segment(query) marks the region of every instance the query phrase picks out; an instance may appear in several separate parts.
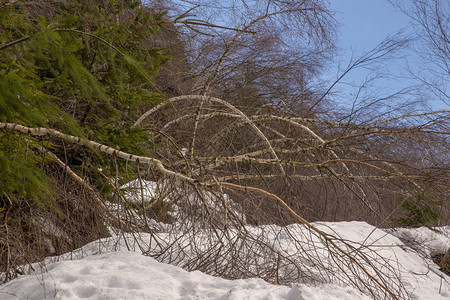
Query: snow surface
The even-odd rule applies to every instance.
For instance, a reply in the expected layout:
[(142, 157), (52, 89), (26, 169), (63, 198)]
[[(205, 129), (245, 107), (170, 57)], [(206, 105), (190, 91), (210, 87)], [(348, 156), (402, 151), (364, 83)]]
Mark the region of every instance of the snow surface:
[[(0, 300), (19, 299), (222, 299), (284, 299), (288, 300), (351, 299), (372, 299), (369, 295), (363, 294), (354, 287), (327, 283), (321, 284), (295, 283), (288, 286), (273, 285), (258, 278), (231, 280), (211, 276), (198, 271), (189, 272), (176, 266), (162, 263), (141, 253), (150, 254), (158, 248), (150, 241), (156, 237), (169, 245), (175, 238), (184, 249), (184, 253), (189, 259), (191, 235), (186, 237), (184, 232), (177, 233), (175, 225), (164, 225), (152, 220), (161, 229), (152, 237), (147, 233), (114, 236), (92, 242), (79, 249), (60, 256), (47, 258), (43, 263), (34, 264), (31, 274), (21, 276), (0, 286)], [(363, 222), (314, 223), (313, 225), (323, 231), (346, 240), (356, 249), (368, 257), (379, 270), (386, 274), (398, 276), (412, 298), (433, 300), (450, 299), (450, 278), (438, 270), (440, 268), (431, 261), (430, 254), (445, 253), (450, 246), (450, 227), (439, 228), (439, 232), (427, 228), (407, 229), (402, 228), (382, 230)], [(314, 258), (321, 262), (323, 266), (328, 266), (328, 271), (321, 270), (312, 262), (310, 272), (345, 272), (345, 266), (333, 266), (336, 261), (331, 258), (326, 247), (320, 246), (320, 240), (315, 236), (311, 235), (305, 226), (297, 224), (284, 227), (269, 225), (256, 227), (246, 226), (248, 232), (259, 236), (280, 252), (297, 259)], [(152, 201), (163, 188), (151, 182), (144, 182), (145, 192), (135, 182), (121, 188), (126, 189), (126, 197), (132, 201)], [(217, 199), (216, 195), (205, 193), (206, 202), (213, 206), (222, 201), (231, 202), (228, 198)], [(202, 245), (204, 233), (197, 232), (195, 236), (198, 240), (197, 246)], [(309, 254), (301, 257), (300, 250)], [(190, 195), (186, 195), (188, 200), (193, 201)], [(183, 260), (174, 262), (182, 265)], [(140, 190), (133, 194), (132, 189)], [(293, 234), (297, 241), (293, 242)], [(228, 258), (221, 260), (226, 263)]]
[[(174, 299), (284, 299), (288, 300), (301, 299), (372, 299), (354, 288), (330, 284), (315, 285), (295, 284), (289, 287), (285, 286), (272, 285), (260, 279), (252, 279), (228, 280), (204, 274), (198, 271), (188, 272), (178, 267), (158, 262), (154, 259), (143, 255), (130, 236), (127, 244), (135, 251), (127, 251), (126, 244), (123, 238), (113, 237), (92, 242), (82, 248), (61, 256), (47, 259), (33, 274), (25, 275), (0, 286), (0, 299)], [(377, 254), (390, 260), (395, 255), (396, 262), (402, 269), (403, 280), (416, 299), (450, 299), (450, 278), (441, 273), (431, 261), (423, 258), (406, 246), (397, 238), (364, 222), (338, 222), (330, 223), (314, 224), (323, 230), (337, 234), (354, 241), (366, 241), (366, 244), (378, 247)], [(420, 228), (399, 230), (409, 232), (409, 236), (424, 239), (428, 232), (428, 240), (444, 240), (446, 247), (450, 246), (448, 235), (442, 234)], [(146, 234), (141, 234), (142, 241), (147, 238)], [(379, 246), (384, 245), (389, 248), (383, 248)]]
[(160, 263), (153, 259), (134, 252), (120, 251), (90, 256), (77, 260), (55, 262), (47, 265), (44, 272), (36, 275), (23, 276), (0, 287), (0, 299), (131, 299), (237, 299), (284, 299), (288, 300), (307, 299), (371, 299), (351, 288), (336, 285), (312, 286), (301, 285), (290, 287), (272, 285), (260, 279), (230, 280), (210, 276), (197, 271), (189, 272), (174, 266)]

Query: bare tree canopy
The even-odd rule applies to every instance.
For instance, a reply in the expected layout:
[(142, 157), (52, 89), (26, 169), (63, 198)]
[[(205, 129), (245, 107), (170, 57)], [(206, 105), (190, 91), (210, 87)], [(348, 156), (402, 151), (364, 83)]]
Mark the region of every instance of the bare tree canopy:
[(411, 74), (431, 91), (433, 96), (443, 102), (446, 106), (450, 106), (450, 97), (448, 84), (450, 77), (450, 2), (443, 0), (427, 0), (425, 1), (391, 1), (395, 6), (400, 8), (411, 20), (416, 36), (416, 43), (413, 48), (423, 60), (423, 65), (416, 70), (412, 70)]

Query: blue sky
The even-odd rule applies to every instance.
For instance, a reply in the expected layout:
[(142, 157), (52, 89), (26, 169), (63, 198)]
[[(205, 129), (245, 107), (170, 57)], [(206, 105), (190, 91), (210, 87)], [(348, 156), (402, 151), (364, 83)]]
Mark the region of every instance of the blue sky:
[(357, 50), (368, 50), (374, 47), (388, 35), (395, 33), (403, 28), (407, 27), (409, 23), (409, 18), (400, 11), (395, 8), (386, 0), (374, 0), (370, 1), (352, 0), (332, 0), (330, 8), (336, 12), (335, 18), (342, 26), (340, 32), (340, 46), (346, 48), (352, 47)]
[[(388, 36), (396, 33), (404, 29), (412, 33), (409, 18), (396, 8), (391, 5), (388, 0), (374, 0), (370, 1), (352, 0), (332, 0), (330, 3), (330, 9), (335, 12), (335, 18), (340, 24), (338, 35), (338, 46), (340, 50), (336, 58), (336, 63), (326, 75), (327, 78), (334, 79), (345, 68), (352, 57), (357, 58), (364, 53), (374, 48)], [(410, 51), (398, 54), (401, 58), (391, 61), (376, 70), (383, 72), (388, 76), (378, 79), (372, 82), (371, 91), (378, 94), (384, 94), (393, 93), (413, 84), (414, 82), (405, 78), (407, 74), (406, 68), (407, 62), (414, 65), (418, 58)], [(350, 72), (336, 88), (347, 93), (351, 93), (364, 82), (369, 74), (369, 71), (365, 69), (358, 69)], [(345, 96), (340, 100), (345, 102)], [(353, 88), (349, 86), (353, 84)], [(340, 70), (337, 67), (339, 64)]]
[[(330, 0), (330, 9), (335, 12), (335, 18), (341, 25), (338, 34), (338, 45), (340, 51), (336, 59), (336, 66), (332, 67), (325, 75), (326, 78), (335, 79), (340, 71), (337, 67), (338, 64), (341, 69), (346, 67), (349, 61), (353, 57), (357, 57), (376, 46), (388, 36), (396, 33), (405, 28), (406, 33), (414, 34), (410, 19), (403, 12), (396, 8), (388, 0), (374, 0), (370, 1), (354, 0)], [(381, 94), (393, 93), (409, 86), (416, 84), (417, 82), (406, 77), (410, 76), (407, 70), (408, 66), (414, 69), (418, 68), (421, 62), (419, 57), (412, 50), (407, 50), (398, 56), (405, 56), (396, 60), (388, 62), (379, 69), (390, 76), (373, 81), (372, 91)], [(368, 71), (360, 69), (351, 72), (344, 78), (343, 83), (337, 86), (339, 90), (350, 94), (356, 90), (348, 85), (358, 87), (366, 78)], [(436, 103), (432, 105), (434, 109), (449, 109), (449, 107), (440, 103)], [(347, 98), (343, 97), (340, 101), (344, 101), (352, 98), (347, 95)]]

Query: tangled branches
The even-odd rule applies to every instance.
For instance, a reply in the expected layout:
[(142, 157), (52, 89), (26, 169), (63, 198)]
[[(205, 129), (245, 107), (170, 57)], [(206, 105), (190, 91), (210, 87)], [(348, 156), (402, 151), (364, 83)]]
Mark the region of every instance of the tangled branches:
[[(389, 218), (398, 205), (397, 195), (410, 195), (414, 189), (423, 190), (433, 186), (433, 192), (445, 191), (448, 186), (448, 168), (444, 165), (449, 153), (446, 147), (449, 133), (445, 129), (448, 122), (447, 111), (418, 114), (407, 114), (369, 123), (355, 124), (344, 122), (301, 117), (268, 104), (246, 112), (227, 102), (213, 97), (191, 95), (172, 98), (146, 112), (135, 122), (134, 126), (143, 126), (158, 133), (155, 138), (163, 140), (169, 135), (179, 149), (165, 149), (165, 153), (160, 153), (164, 163), (187, 173), (192, 177), (203, 178), (212, 183), (212, 176), (219, 181), (263, 188), (286, 199), (291, 206), (302, 207), (302, 214), (309, 219), (334, 220), (357, 218), (382, 225), (388, 225)], [(345, 204), (335, 203), (333, 199), (345, 199)], [(181, 148), (187, 148), (186, 154), (179, 153)], [(199, 120), (201, 126), (193, 126)], [(243, 103), (238, 105), (248, 110)], [(353, 207), (352, 212), (346, 207)]]
[[(155, 157), (136, 156), (98, 143), (45, 128), (29, 128), (15, 124), (1, 123), (0, 128), (34, 136), (51, 137), (91, 148), (113, 157), (114, 163), (138, 176), (138, 195), (134, 203), (122, 195), (117, 185), (106, 177), (113, 190), (117, 215), (106, 214), (104, 218), (112, 220), (113, 227), (128, 231), (138, 229), (149, 232), (149, 240), (141, 246), (143, 251), (161, 261), (180, 265), (189, 270), (198, 270), (228, 278), (260, 277), (268, 281), (280, 284), (296, 282), (338, 282), (355, 286), (377, 298), (391, 297), (395, 299), (409, 297), (395, 268), (371, 250), (333, 235), (325, 228), (319, 228), (306, 220), (316, 217), (342, 219), (349, 217), (342, 213), (352, 207), (352, 217), (361, 210), (361, 218), (369, 221), (386, 222), (399, 203), (390, 203), (397, 193), (411, 193), (411, 186), (422, 190), (432, 182), (437, 192), (448, 184), (447, 169), (432, 169), (446, 152), (439, 152), (449, 133), (441, 130), (448, 119), (445, 115), (448, 111), (398, 116), (368, 124), (353, 124), (299, 117), (273, 109), (270, 104), (255, 111), (246, 112), (221, 99), (204, 96), (190, 95), (173, 98), (145, 113), (134, 125), (154, 131)], [(400, 153), (409, 149), (406, 140), (413, 145), (419, 144), (433, 147), (426, 165), (419, 152)], [(150, 198), (146, 199), (144, 191), (146, 179), (154, 180), (158, 184)], [(426, 124), (418, 124), (416, 117), (431, 117)], [(58, 163), (76, 178), (76, 174), (59, 159)], [(401, 125), (398, 121), (415, 121), (414, 126)], [(160, 219), (170, 224), (164, 226), (154, 221)], [(140, 170), (141, 163), (149, 166), (147, 171)], [(100, 205), (105, 206), (100, 198), (94, 198)], [(87, 185), (87, 181), (78, 177), (78, 181)], [(120, 181), (133, 180), (133, 175)], [(296, 246), (286, 248), (286, 243)], [(330, 198), (337, 198), (333, 204)]]

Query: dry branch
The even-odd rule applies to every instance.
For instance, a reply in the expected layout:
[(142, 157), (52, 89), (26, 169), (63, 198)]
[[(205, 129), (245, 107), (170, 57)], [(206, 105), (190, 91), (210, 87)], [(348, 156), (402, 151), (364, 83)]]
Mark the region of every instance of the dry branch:
[(119, 218), (114, 214), (109, 209), (102, 200), (97, 194), (93, 187), (92, 187), (84, 180), (78, 175), (65, 163), (61, 160), (53, 153), (47, 149), (43, 147), (39, 147), (39, 151), (46, 154), (50, 155), (55, 162), (64, 169), (64, 171), (68, 173), (74, 180), (90, 191), (92, 196), (95, 201), (103, 210), (107, 215), (113, 219), (116, 224), (113, 224), (118, 226), (123, 229), (130, 230), (129, 226), (128, 226)]
[[(173, 171), (167, 170), (159, 160), (152, 158), (134, 155), (126, 153), (96, 142), (65, 134), (53, 129), (43, 128), (31, 128), (11, 123), (0, 123), (0, 129), (4, 129), (12, 131), (16, 131), (35, 136), (51, 136), (84, 146), (91, 147), (101, 152), (124, 159), (131, 161), (152, 165), (165, 175), (181, 180), (190, 184), (199, 185), (206, 187), (210, 186), (222, 186), (227, 188), (252, 191), (271, 198), (275, 200), (288, 210), (290, 214), (294, 216), (298, 221), (305, 225), (311, 230), (319, 235), (323, 239), (325, 243), (330, 245), (349, 259), (353, 264), (367, 275), (371, 280), (388, 293), (395, 299), (399, 299), (392, 291), (376, 278), (356, 259), (346, 251), (336, 244), (332, 237), (315, 227), (305, 219), (299, 215), (279, 197), (262, 189), (248, 186), (243, 186), (231, 183), (225, 182), (218, 183), (216, 179), (209, 183), (201, 183), (191, 178)], [(69, 171), (71, 175), (78, 181), (84, 182), (74, 173)], [(62, 166), (66, 167), (66, 165), (57, 159)]]
[[(256, 192), (262, 194), (271, 198), (275, 200), (288, 210), (290, 214), (294, 216), (300, 222), (305, 225), (311, 230), (315, 232), (326, 241), (327, 244), (331, 244), (334, 248), (347, 257), (360, 269), (374, 282), (378, 285), (384, 290), (391, 295), (393, 299), (399, 299), (397, 295), (376, 278), (362, 265), (351, 255), (336, 244), (334, 240), (326, 233), (320, 230), (314, 226), (295, 212), (289, 205), (280, 198), (274, 194), (268, 192), (264, 190), (258, 188), (238, 185), (236, 184), (223, 182), (219, 183), (215, 183), (229, 188), (242, 190), (246, 190)], [(348, 246), (350, 244), (344, 243)]]
[[(196, 100), (205, 101), (211, 101), (216, 102), (223, 105), (231, 110), (240, 116), (243, 121), (248, 124), (265, 143), (270, 150), (270, 152), (275, 159), (279, 159), (277, 155), (273, 149), (271, 143), (267, 138), (255, 124), (241, 111), (229, 103), (221, 99), (213, 97), (208, 96), (196, 95), (184, 95), (182, 96), (172, 98), (161, 104), (156, 106), (142, 115), (134, 124), (133, 127), (138, 125), (146, 118), (154, 112), (159, 110), (162, 107), (169, 103), (180, 101)], [(282, 165), (278, 164), (279, 167), (282, 174), (286, 174), (286, 173)]]

